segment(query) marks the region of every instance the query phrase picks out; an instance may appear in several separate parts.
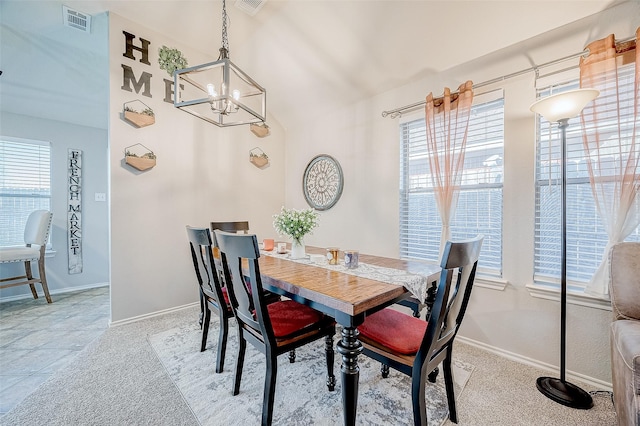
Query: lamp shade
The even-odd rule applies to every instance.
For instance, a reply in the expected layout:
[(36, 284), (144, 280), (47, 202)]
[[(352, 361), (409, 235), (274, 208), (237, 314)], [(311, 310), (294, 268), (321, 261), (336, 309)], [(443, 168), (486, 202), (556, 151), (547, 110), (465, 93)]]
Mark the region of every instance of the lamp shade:
[(549, 96), (539, 100), (531, 105), (530, 110), (535, 113), (542, 115), (548, 122), (556, 122), (576, 117), (584, 108), (587, 104), (599, 95), (599, 91), (595, 89), (576, 89)]

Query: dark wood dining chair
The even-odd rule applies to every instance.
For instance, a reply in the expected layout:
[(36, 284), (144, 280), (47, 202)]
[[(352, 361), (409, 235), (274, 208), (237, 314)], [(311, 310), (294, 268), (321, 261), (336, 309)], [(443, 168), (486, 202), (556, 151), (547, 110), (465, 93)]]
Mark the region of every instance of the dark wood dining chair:
[[(364, 354), (381, 362), (383, 377), (388, 377), (389, 367), (411, 377), (412, 384), (411, 388), (414, 425), (427, 425), (427, 418), (425, 396), (426, 376), (442, 362), (449, 410), (449, 418), (453, 423), (457, 423), (453, 378), (451, 366), (453, 343), (465, 313), (473, 285), (483, 236), (479, 236), (472, 240), (457, 242), (447, 242), (441, 261), (441, 271), (434, 304), (426, 321), (390, 308), (386, 308), (367, 317), (362, 325), (358, 327)], [(454, 276), (457, 271), (457, 276), (454, 282)]]
[[(217, 230), (213, 234), (220, 250), (225, 278), (228, 285), (229, 298), (238, 323), (239, 347), (232, 395), (238, 395), (240, 386), (247, 341), (266, 356), (266, 368), (262, 415), (262, 425), (270, 425), (272, 421), (277, 371), (277, 356), (324, 337), (328, 379), (327, 384), (330, 391), (335, 389), (333, 337), (335, 333), (335, 324), (334, 320), (311, 308), (291, 300), (282, 300), (270, 304), (266, 303), (262, 285), (259, 264), (260, 253), (256, 236), (229, 233)], [(251, 292), (245, 284), (245, 274), (249, 277)]]
[(217, 351), (216, 374), (223, 371), (227, 340), (229, 320), (233, 315), (226, 291), (221, 285), (215, 264), (212, 239), (210, 230), (206, 228), (198, 228), (186, 226), (196, 276), (199, 284), (201, 305), (203, 312), (201, 351), (205, 351), (212, 309), (218, 313), (220, 326)]
[[(227, 221), (225, 222), (210, 222), (211, 232), (218, 229), (228, 232), (240, 232), (247, 234), (249, 230), (249, 221)], [(225, 289), (224, 276), (223, 278), (222, 268), (219, 257), (214, 256), (215, 268), (218, 274), (218, 280), (220, 283), (221, 288)], [(203, 327), (203, 323), (205, 312), (205, 296), (200, 292), (200, 304), (201, 310), (198, 322), (201, 328)]]
[(232, 233), (240, 233), (247, 234), (249, 230), (249, 221), (236, 221), (216, 222), (212, 221), (210, 224), (212, 231), (219, 230)]
[[(232, 233), (248, 234), (249, 230), (249, 221), (230, 221), (216, 222), (212, 221), (210, 224), (212, 231), (219, 230)], [(224, 290), (226, 285), (222, 267), (219, 257), (214, 257), (215, 264), (219, 274), (219, 279)], [(280, 296), (265, 290), (266, 299), (267, 303), (271, 303), (280, 300)], [(296, 358), (296, 354), (295, 350), (291, 350), (289, 354), (289, 362), (294, 363)], [(201, 309), (202, 307), (202, 300), (201, 302)]]

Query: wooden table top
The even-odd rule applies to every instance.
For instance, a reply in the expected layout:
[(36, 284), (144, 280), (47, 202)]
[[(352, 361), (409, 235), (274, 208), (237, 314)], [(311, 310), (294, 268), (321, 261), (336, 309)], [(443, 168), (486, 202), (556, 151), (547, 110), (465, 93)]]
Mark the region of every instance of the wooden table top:
[[(303, 298), (343, 313), (351, 317), (357, 316), (377, 307), (386, 306), (396, 300), (410, 295), (403, 286), (390, 284), (337, 271), (310, 264), (301, 263), (277, 257), (262, 255), (259, 261), (263, 284), (278, 288), (291, 295), (298, 295)], [(422, 262), (396, 259), (360, 254), (359, 262), (390, 268), (399, 269), (428, 277), (428, 282), (437, 280), (441, 270), (437, 265), (429, 264)], [(307, 246), (306, 250), (308, 254), (326, 254), (325, 249)]]

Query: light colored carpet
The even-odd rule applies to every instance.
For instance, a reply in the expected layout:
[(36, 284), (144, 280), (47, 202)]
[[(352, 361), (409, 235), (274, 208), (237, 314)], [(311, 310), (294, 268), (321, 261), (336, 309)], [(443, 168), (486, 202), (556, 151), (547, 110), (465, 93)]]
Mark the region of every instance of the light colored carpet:
[[(265, 368), (265, 356), (248, 344), (243, 373), (240, 394), (236, 396), (231, 395), (237, 348), (237, 329), (234, 322), (230, 323), (230, 332), (224, 371), (218, 375), (214, 371), (217, 343), (217, 322), (212, 322), (206, 352), (199, 352), (201, 333), (196, 324), (188, 324), (149, 336), (149, 340), (158, 357), (199, 421), (203, 425), (236, 424), (252, 425), (259, 424), (261, 416)], [(336, 353), (334, 366), (337, 382), (336, 390), (330, 393), (326, 386), (326, 369), (324, 351), (324, 339), (296, 350), (296, 363), (289, 363), (287, 353), (279, 357), (273, 420), (274, 425), (333, 425), (342, 423), (342, 408), (340, 374), (341, 357)], [(382, 379), (379, 372), (380, 364), (362, 355), (360, 360), (360, 378), (358, 402), (358, 424), (387, 424), (399, 425), (412, 423), (411, 386), (410, 378), (392, 370), (388, 379)], [(426, 392), (429, 425), (441, 425), (448, 416), (448, 411), (443, 378), (441, 373), (435, 384), (428, 384)], [(470, 364), (456, 361), (453, 373), (456, 383), (456, 396), (459, 396), (473, 369)]]
[(197, 319), (199, 308), (195, 307), (108, 329), (104, 334), (91, 343), (68, 365), (54, 374), (34, 392), (0, 419), (0, 425), (15, 426), (33, 425), (62, 426), (119, 426), (123, 425), (148, 426), (168, 425), (175, 426), (198, 426), (197, 420), (164, 370), (147, 340), (146, 336)]
[[(149, 342), (148, 338), (175, 328), (190, 327), (197, 329), (199, 306), (195, 305), (187, 309), (108, 329), (101, 337), (86, 347), (71, 364), (60, 370), (15, 408), (0, 418), (0, 425), (15, 426), (31, 425), (70, 426), (170, 425), (199, 426), (198, 421), (176, 385), (169, 376)], [(463, 392), (456, 394), (459, 419), (458, 426), (498, 425), (521, 426), (615, 426), (617, 422), (611, 399), (607, 394), (594, 395), (594, 407), (590, 410), (577, 410), (560, 405), (543, 396), (536, 388), (535, 381), (538, 376), (553, 374), (502, 357), (459, 341), (454, 346), (454, 357), (475, 366)], [(324, 382), (324, 369), (317, 373), (323, 378), (312, 381), (323, 397), (328, 394)], [(234, 348), (230, 346), (229, 361), (224, 374), (230, 374), (235, 359)], [(282, 379), (281, 373), (289, 367), (284, 356), (285, 364), (280, 370), (278, 394), (282, 394), (282, 386), (289, 386)], [(365, 373), (377, 374), (378, 367), (361, 370), (361, 383), (365, 381)], [(360, 409), (357, 425), (371, 425)], [(215, 359), (214, 351), (208, 349), (204, 354), (209, 357), (212, 371)], [(262, 383), (258, 390), (254, 390), (256, 399), (261, 401)], [(274, 420), (282, 419), (282, 410), (277, 408)], [(198, 356), (197, 338), (193, 345), (193, 355)], [(589, 391), (597, 390), (583, 384), (574, 382)], [(243, 384), (241, 392), (245, 393), (250, 390)], [(408, 414), (403, 423), (408, 424), (411, 418)], [(340, 363), (336, 356), (336, 369)], [(447, 420), (445, 426), (454, 425)], [(215, 345), (217, 335), (210, 345)], [(254, 425), (255, 421), (242, 426)]]

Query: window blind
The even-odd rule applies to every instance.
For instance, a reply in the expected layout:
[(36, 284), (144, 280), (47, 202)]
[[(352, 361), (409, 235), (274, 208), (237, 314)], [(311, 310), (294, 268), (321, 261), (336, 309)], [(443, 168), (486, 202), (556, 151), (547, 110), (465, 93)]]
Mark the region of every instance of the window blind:
[[(567, 282), (575, 289), (582, 289), (594, 274), (602, 260), (608, 237), (597, 211), (590, 186), (587, 162), (591, 161), (583, 147), (581, 121), (577, 116), (569, 121), (566, 153), (567, 191)], [(561, 133), (556, 123), (550, 123), (538, 115), (537, 122), (536, 193), (534, 268), (535, 280), (545, 282), (559, 282), (561, 255), (561, 194), (560, 155)], [(620, 68), (618, 76), (622, 89), (619, 99), (623, 108), (621, 120), (601, 120), (598, 124), (600, 130), (610, 128), (617, 133), (617, 125), (622, 127), (622, 140), (612, 135), (609, 142), (612, 156), (603, 170), (605, 176), (616, 174), (616, 153), (629, 151), (632, 141), (631, 131), (634, 119), (633, 102), (634, 82), (633, 78), (634, 66)], [(548, 86), (538, 90), (538, 97), (544, 97), (551, 94), (579, 88), (579, 81), (575, 79), (571, 81)], [(640, 232), (637, 228), (626, 240), (631, 241), (640, 241)], [(595, 122), (584, 122), (585, 129), (588, 133), (595, 128)], [(612, 108), (616, 108), (612, 98)]]
[[(479, 234), (485, 235), (479, 263), (484, 271), (501, 276), (502, 264), (502, 201), (504, 134), (504, 101), (501, 90), (500, 95), (484, 102), (475, 100), (471, 110), (461, 189), (459, 193), (456, 214), (451, 224), (452, 240), (472, 238)], [(439, 248), (442, 225), (435, 200), (430, 174), (429, 160), (426, 145), (425, 120), (422, 118), (400, 124), (401, 155), (400, 176), (400, 227), (400, 257), (439, 262)]]
[(51, 189), (50, 180), (50, 144), (45, 142), (18, 140), (4, 137), (0, 137), (0, 245), (24, 245), (24, 230), (27, 218), (32, 211), (42, 209), (50, 210)]

